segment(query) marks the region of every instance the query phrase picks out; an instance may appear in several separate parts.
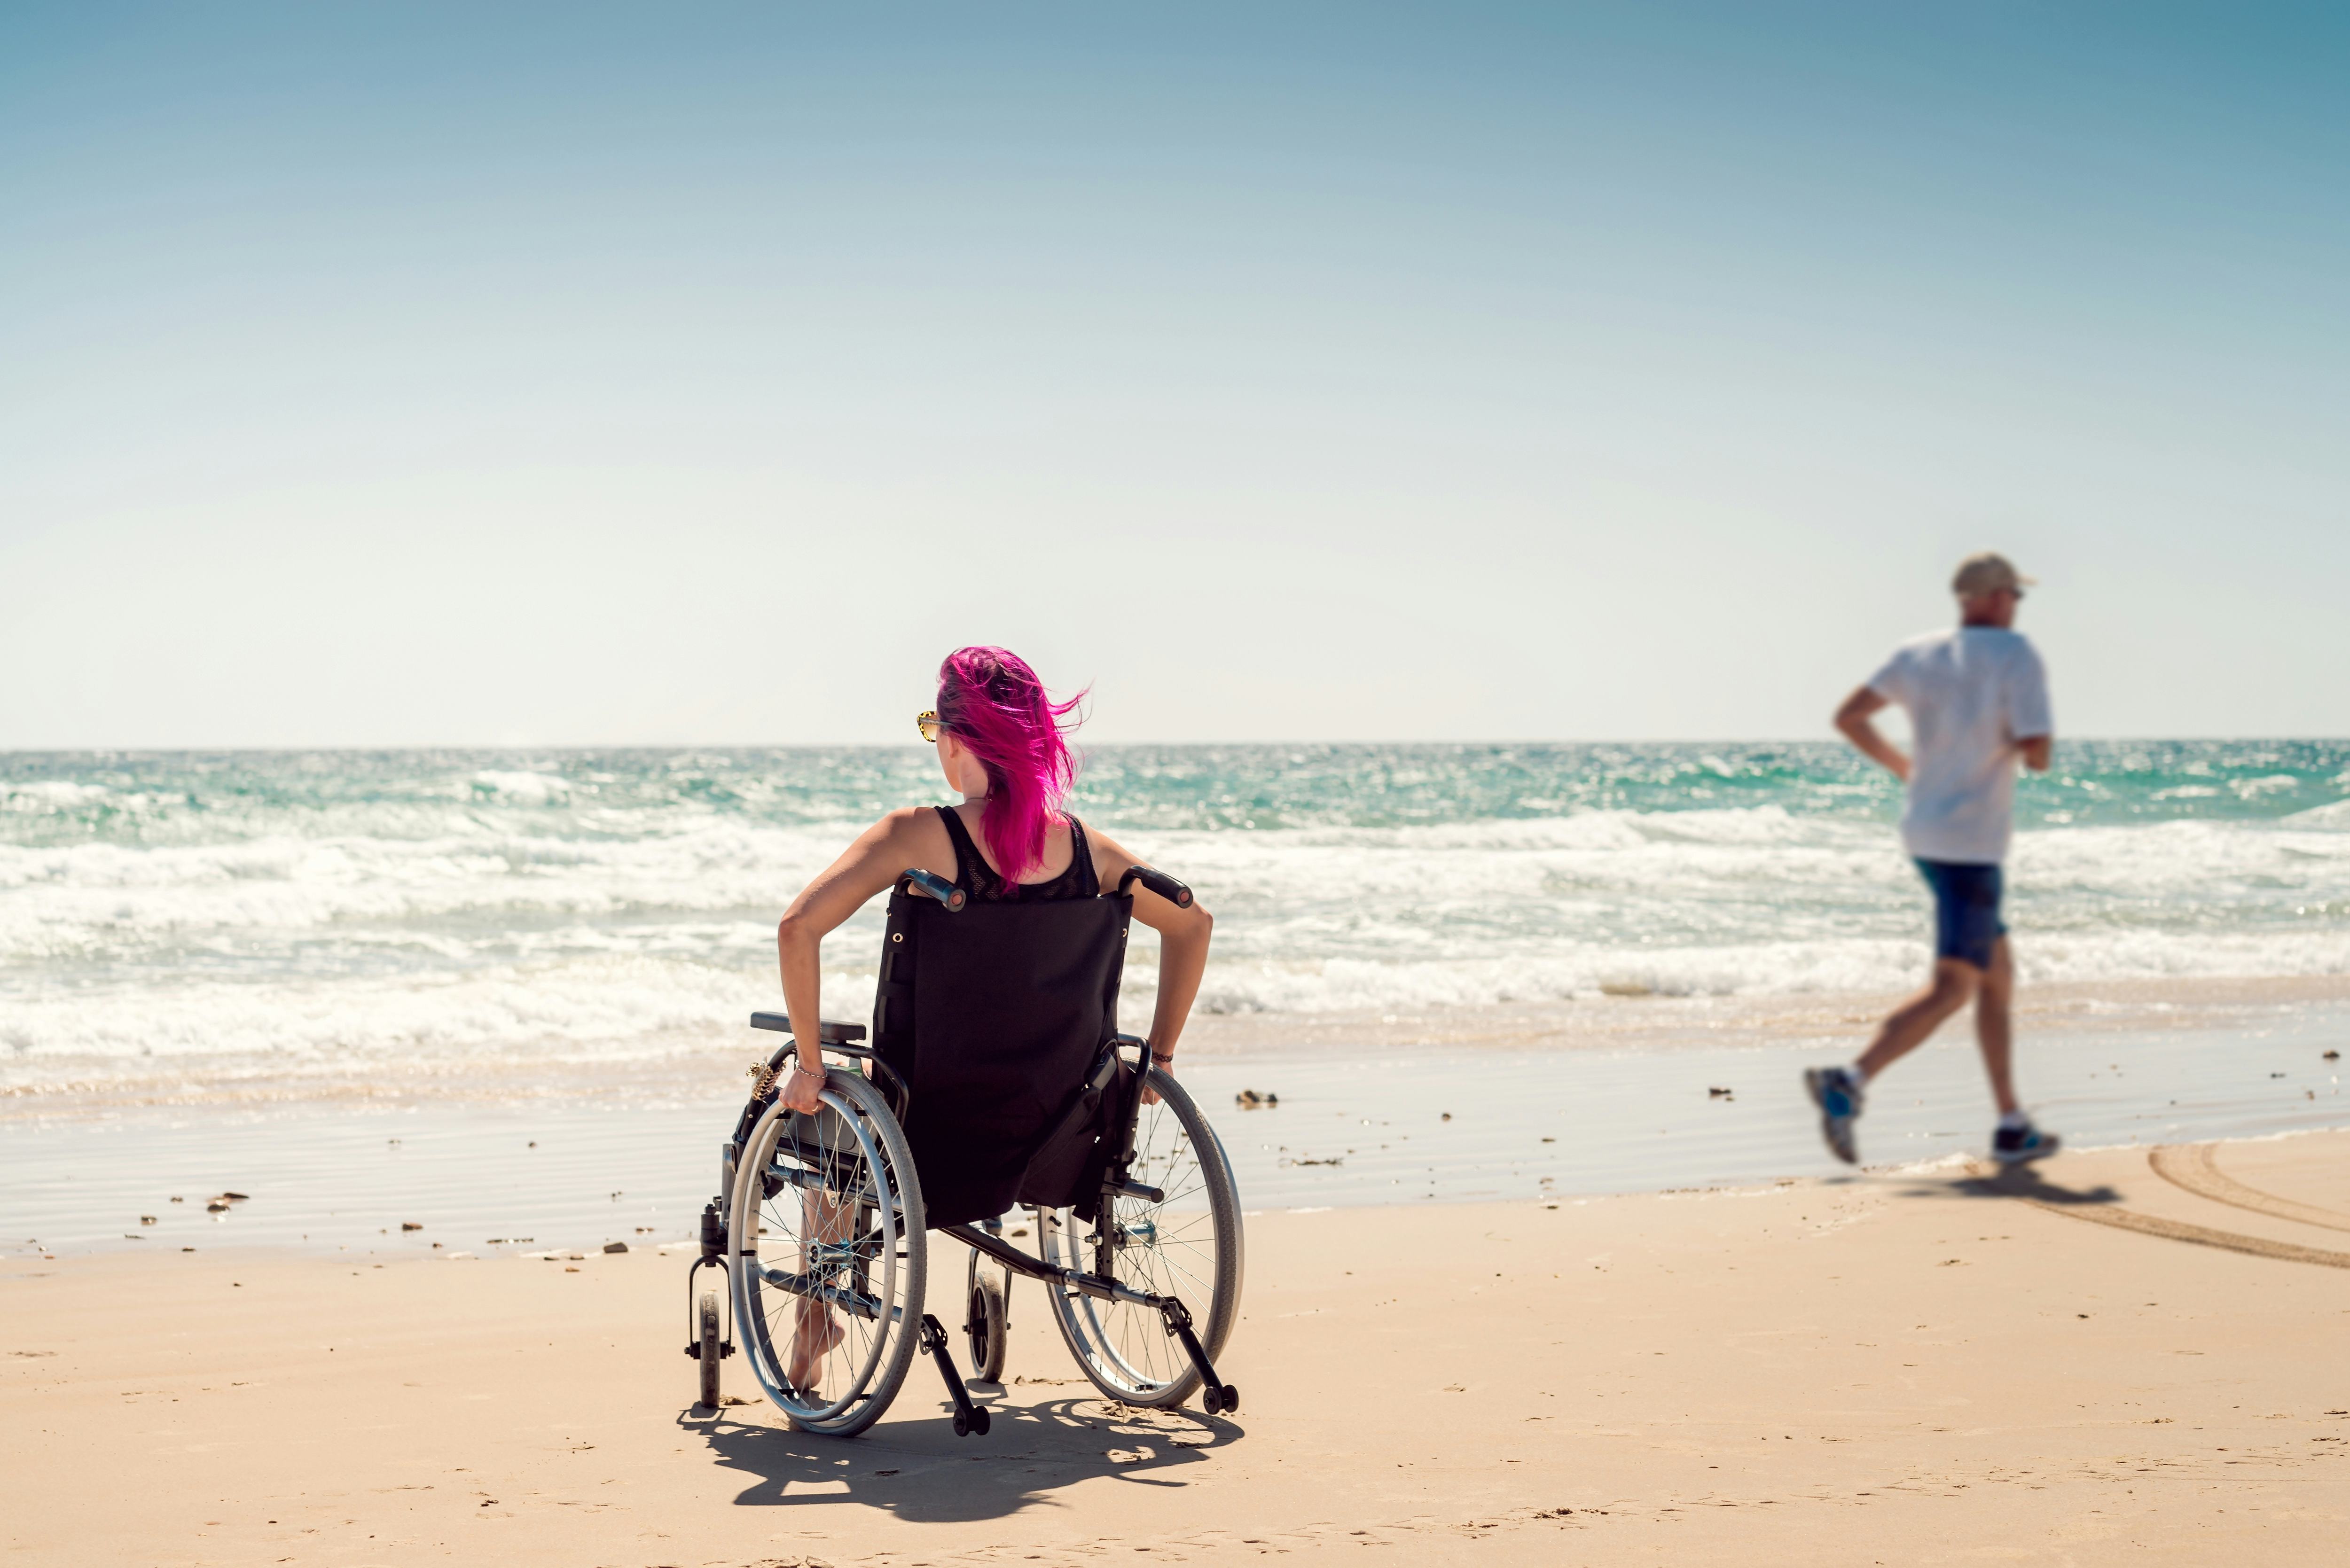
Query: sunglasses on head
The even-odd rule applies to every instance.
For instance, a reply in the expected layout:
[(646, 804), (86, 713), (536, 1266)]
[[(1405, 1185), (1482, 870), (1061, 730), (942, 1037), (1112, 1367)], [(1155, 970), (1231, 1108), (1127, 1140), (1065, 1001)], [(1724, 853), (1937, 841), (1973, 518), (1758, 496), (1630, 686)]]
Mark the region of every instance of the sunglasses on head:
[(927, 742), (935, 743), (943, 726), (937, 712), (932, 710), (926, 710), (918, 715), (917, 723), (921, 739)]

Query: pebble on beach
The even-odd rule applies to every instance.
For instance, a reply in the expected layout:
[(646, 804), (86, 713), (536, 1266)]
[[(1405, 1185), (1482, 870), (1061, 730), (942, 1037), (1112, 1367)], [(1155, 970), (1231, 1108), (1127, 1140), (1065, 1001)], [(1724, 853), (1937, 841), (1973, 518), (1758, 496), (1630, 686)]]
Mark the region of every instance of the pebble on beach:
[(421, 1222), (409, 1221), (402, 1221), (400, 1228), (403, 1232), (420, 1231), (423, 1227)]
[(625, 1253), (629, 1251), (628, 1243), (624, 1241), (615, 1241), (605, 1244), (601, 1250), (608, 1254)]
[(1235, 1096), (1235, 1106), (1242, 1109), (1270, 1108), (1279, 1106), (1278, 1094), (1266, 1093), (1263, 1095), (1252, 1088), (1245, 1088)]

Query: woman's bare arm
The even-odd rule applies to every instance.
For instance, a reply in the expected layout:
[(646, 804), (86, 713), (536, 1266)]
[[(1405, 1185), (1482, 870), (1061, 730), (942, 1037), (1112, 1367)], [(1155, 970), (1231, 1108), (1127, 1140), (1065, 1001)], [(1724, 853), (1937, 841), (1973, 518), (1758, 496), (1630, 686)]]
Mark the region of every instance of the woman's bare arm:
[[(1202, 981), (1214, 921), (1205, 908), (1196, 902), (1183, 909), (1138, 882), (1132, 888), (1135, 917), (1159, 933), (1161, 940), (1157, 1000), (1149, 1039), (1151, 1054), (1163, 1065), (1171, 1057)], [(1142, 863), (1114, 840), (1097, 832), (1092, 833), (1098, 873), (1105, 888), (1111, 888), (1128, 867)]]
[(831, 866), (806, 885), (781, 919), (776, 940), (786, 1009), (793, 1021), (801, 1072), (787, 1075), (780, 1086), (786, 1105), (802, 1112), (816, 1110), (822, 1080), (819, 1026), (821, 1020), (821, 940), (910, 867), (926, 867), (944, 836), (931, 810), (911, 806), (890, 813), (864, 832)]

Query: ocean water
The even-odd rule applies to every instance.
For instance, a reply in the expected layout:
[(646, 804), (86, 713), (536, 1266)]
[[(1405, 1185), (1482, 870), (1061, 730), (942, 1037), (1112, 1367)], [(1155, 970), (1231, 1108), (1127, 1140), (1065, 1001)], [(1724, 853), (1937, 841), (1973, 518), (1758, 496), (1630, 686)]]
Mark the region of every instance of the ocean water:
[[(746, 1012), (775, 1003), (773, 925), (791, 896), (862, 826), (890, 806), (944, 799), (928, 748), (0, 755), (0, 1116), (36, 1115), (62, 1091), (102, 1099), (109, 1085), (359, 1083), (379, 1073), (519, 1077), (681, 1059), (742, 1044)], [(1463, 1010), (1624, 994), (1761, 998), (1887, 991), (1918, 975), (1925, 904), (1890, 828), (1898, 805), (1893, 781), (1835, 744), (1101, 747), (1087, 756), (1074, 808), (1195, 887), (1219, 919), (1203, 1011), (1274, 1015)], [(2350, 974), (2350, 742), (2064, 742), (2052, 774), (2022, 785), (2011, 909), (2024, 980), (2092, 982)], [(827, 1013), (856, 1018), (869, 1011), (879, 904), (827, 942)], [(1149, 1004), (1147, 944), (1129, 969), (1130, 1016)]]

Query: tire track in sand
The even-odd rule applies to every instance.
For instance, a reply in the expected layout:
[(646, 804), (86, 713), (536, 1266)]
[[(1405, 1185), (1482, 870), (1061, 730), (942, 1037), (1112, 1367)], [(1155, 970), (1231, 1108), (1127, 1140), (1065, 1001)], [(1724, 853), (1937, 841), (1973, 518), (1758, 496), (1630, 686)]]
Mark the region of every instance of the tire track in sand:
[[(2279, 1241), (2144, 1214), (2103, 1201), (2052, 1201), (2010, 1187), (2006, 1193), (2029, 1206), (2054, 1214), (2142, 1234), (2277, 1260), (2350, 1270), (2350, 1253)], [(1981, 1162), (1970, 1168), (1974, 1178), (1997, 1182), (2009, 1179), (2012, 1173)], [(2241, 1189), (2258, 1199), (2267, 1198), (2248, 1188)], [(2288, 1200), (2272, 1199), (2281, 1205)]]
[(2150, 1216), (2126, 1210), (2078, 1204), (2060, 1204), (2026, 1197), (2022, 1200), (2033, 1207), (2063, 1216), (2158, 1237), (2277, 1260), (2350, 1269), (2350, 1253), (2277, 1241)]
[(2331, 1231), (2350, 1232), (2350, 1216), (2282, 1198), (2242, 1185), (2219, 1169), (2216, 1164), (2216, 1143), (2160, 1147), (2147, 1156), (2153, 1170), (2179, 1188), (2217, 1202)]

